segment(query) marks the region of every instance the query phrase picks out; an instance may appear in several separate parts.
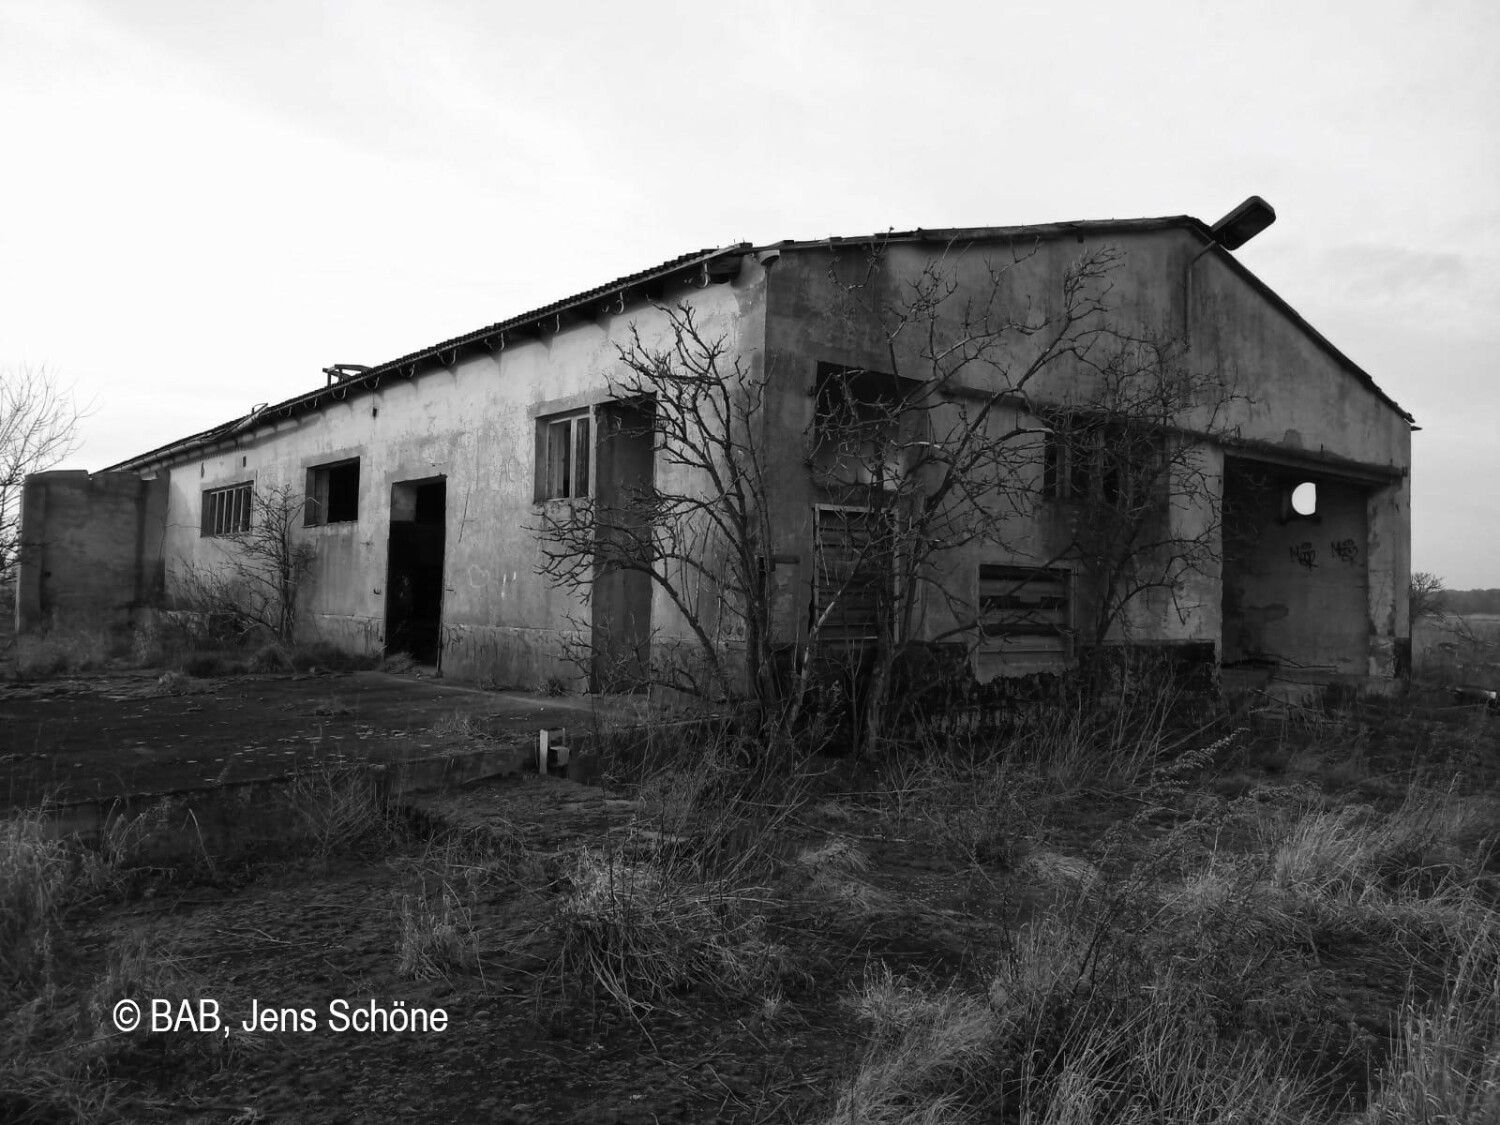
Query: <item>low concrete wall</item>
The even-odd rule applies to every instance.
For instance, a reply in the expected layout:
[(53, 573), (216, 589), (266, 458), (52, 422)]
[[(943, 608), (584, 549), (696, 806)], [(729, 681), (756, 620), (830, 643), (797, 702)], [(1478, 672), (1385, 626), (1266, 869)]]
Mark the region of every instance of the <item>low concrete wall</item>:
[(371, 800), (397, 806), (409, 795), (455, 788), (489, 778), (512, 776), (536, 765), (535, 749), (506, 747), (362, 766), (321, 775), (313, 771), (206, 786), (73, 802), (46, 807), (45, 812), (55, 837), (75, 836), (93, 844), (109, 837), (129, 839), (131, 858), (145, 862), (160, 862), (202, 855), (217, 859), (275, 844), (290, 845), (305, 842), (323, 784), (342, 787), (367, 787)]
[(144, 479), (134, 472), (90, 473), (79, 471), (56, 471), (29, 475), (23, 488), (16, 610), (17, 630), (25, 632), (48, 628), (129, 629), (138, 610), (153, 601), (162, 583), (161, 537), (166, 498), (166, 479)]

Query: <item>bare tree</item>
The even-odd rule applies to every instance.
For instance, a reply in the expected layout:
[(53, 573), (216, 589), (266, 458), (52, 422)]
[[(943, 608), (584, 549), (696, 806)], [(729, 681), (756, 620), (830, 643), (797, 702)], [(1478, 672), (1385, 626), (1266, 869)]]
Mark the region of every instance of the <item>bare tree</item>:
[(1066, 270), (1049, 314), (1012, 297), (1008, 275), (1031, 256), (1029, 249), (977, 264), (967, 247), (948, 247), (899, 284), (888, 277), (885, 246), (875, 244), (861, 262), (835, 261), (829, 270), (836, 316), (880, 332), (885, 348), (880, 370), (820, 367), (804, 465), (817, 498), (838, 515), (817, 534), (809, 612), (790, 669), (776, 631), (772, 512), (780, 467), (766, 464), (773, 389), (765, 372), (747, 370), (722, 338), (704, 333), (690, 305), (661, 310), (671, 329), (668, 345), (651, 348), (635, 333), (621, 351), (615, 398), (636, 404), (663, 472), (611, 506), (581, 501), (547, 507), (537, 527), (546, 577), (586, 598), (600, 574), (642, 572), (677, 610), (693, 641), (694, 664), (679, 662), (661, 680), (699, 695), (752, 699), (760, 711), (794, 716), (818, 667), (841, 661), (857, 675), (860, 745), (877, 743), (890, 719), (895, 671), (905, 655), (936, 641), (971, 649), (984, 639), (985, 621), (966, 583), (953, 583), (950, 558), (966, 546), (984, 543), (1014, 557), (1044, 502), (1067, 514), (1068, 534), (1032, 558), (1081, 572), (1086, 619), (1080, 631), (1090, 653), (1125, 625), (1128, 607), (1151, 589), (1178, 595), (1188, 574), (1208, 569), (1218, 545), (1218, 492), (1202, 459), (1203, 443), (1228, 435), (1227, 408), (1237, 395), (1220, 378), (1190, 373), (1180, 345), (1129, 336), (1110, 323), (1109, 284), (1124, 255), (1108, 245), (1088, 252)]
[(297, 533), (307, 504), (303, 496), (290, 486), (273, 486), (251, 494), (248, 527), (213, 538), (222, 555), (221, 559), (182, 568), (177, 574), (178, 601), (190, 610), (215, 619), (240, 636), (256, 629), (266, 630), (284, 644), (293, 641), (298, 622), (300, 591), (316, 557), (315, 549)]
[(27, 475), (49, 469), (78, 449), (77, 425), (83, 415), (70, 394), (45, 367), (21, 367), (0, 369), (0, 583), (11, 579), (20, 545), (20, 496)]
[[(1109, 245), (1090, 251), (1066, 268), (1054, 313), (1045, 316), (1028, 302), (1006, 301), (1007, 276), (1033, 256), (1034, 248), (984, 260), (975, 280), (964, 285), (959, 267), (968, 249), (955, 245), (928, 259), (918, 274), (895, 289), (879, 282), (887, 248), (876, 243), (856, 280), (839, 284), (840, 262), (830, 269), (847, 319), (878, 325), (884, 338), (886, 372), (832, 372), (821, 389), (809, 463), (824, 494), (854, 507), (861, 524), (842, 560), (819, 557), (820, 579), (832, 569), (844, 581), (834, 595), (820, 600), (818, 623), (849, 617), (851, 593), (861, 601), (862, 644), (846, 650), (846, 659), (857, 661), (860, 700), (859, 743), (878, 743), (890, 718), (894, 670), (914, 647), (944, 641), (972, 649), (984, 638), (982, 616), (942, 563), (967, 545), (983, 542), (1007, 550), (1014, 517), (1029, 515), (1042, 424), (1033, 399), (1048, 372), (1101, 363), (1095, 356), (1115, 338), (1107, 321), (1110, 278), (1124, 257)], [(923, 621), (937, 610), (954, 624), (933, 634)]]
[[(1059, 312), (1050, 317), (1002, 301), (1004, 276), (1028, 255), (989, 266), (978, 292), (959, 285), (956, 255), (939, 254), (893, 299), (869, 280), (882, 265), (883, 247), (876, 246), (853, 284), (837, 284), (845, 315), (879, 325), (887, 340), (889, 371), (833, 371), (820, 381), (806, 461), (817, 487), (861, 514), (848, 525), (844, 551), (818, 556), (815, 605), (790, 676), (775, 638), (776, 589), (772, 573), (772, 476), (786, 468), (767, 464), (766, 430), (772, 390), (766, 373), (747, 371), (722, 337), (706, 336), (688, 304), (662, 310), (671, 329), (670, 345), (652, 349), (635, 332), (620, 352), (622, 373), (611, 390), (618, 400), (643, 404), (661, 474), (608, 509), (589, 500), (548, 507), (537, 526), (546, 577), (587, 597), (597, 577), (617, 570), (644, 573), (677, 611), (694, 641), (694, 662), (677, 661), (661, 681), (700, 695), (751, 699), (759, 711), (794, 718), (817, 659), (836, 649), (864, 664), (864, 742), (880, 737), (893, 667), (917, 631), (923, 588), (951, 597), (933, 565), (938, 554), (995, 532), (999, 518), (1017, 510), (1017, 481), (1033, 458), (1017, 440), (1037, 432), (1016, 410), (1033, 378), (1070, 355), (1085, 355), (1095, 346), (1117, 250), (1097, 249), (1072, 266), (1063, 281)], [(850, 619), (858, 619), (863, 635), (849, 637)]]
[(1246, 397), (1219, 373), (1192, 370), (1185, 348), (1177, 340), (1116, 339), (1102, 355), (1081, 357), (1082, 370), (1071, 395), (1039, 409), (1048, 421), (1041, 501), (1055, 505), (1065, 529), (1053, 561), (1069, 564), (1080, 582), (1078, 643), (1086, 674), (1098, 674), (1111, 638), (1129, 639), (1132, 607), (1154, 591), (1181, 615), (1189, 610), (1181, 598), (1188, 578), (1210, 573), (1221, 556), (1222, 490), (1206, 458), (1207, 443), (1219, 443), (1235, 435), (1229, 408)]
[(627, 488), (610, 504), (586, 498), (546, 507), (535, 530), (541, 542), (543, 576), (588, 598), (598, 578), (620, 571), (645, 575), (676, 609), (694, 642), (689, 653), (653, 645), (656, 659), (646, 673), (655, 683), (705, 698), (749, 698), (763, 708), (774, 707), (779, 695), (771, 649), (771, 592), (766, 570), (770, 518), (763, 427), (769, 385), (764, 373), (750, 373), (737, 357), (730, 359), (726, 339), (704, 335), (691, 305), (663, 309), (673, 333), (668, 347), (650, 348), (632, 326), (629, 341), (619, 349), (622, 371), (611, 388), (614, 398), (635, 408), (615, 436), (649, 441), (654, 460), (679, 478), (682, 487), (667, 488), (649, 480)]
[(1419, 618), (1437, 616), (1444, 612), (1447, 591), (1444, 580), (1440, 576), (1427, 572), (1414, 572), (1411, 577), (1409, 589), (1409, 620), (1414, 624)]

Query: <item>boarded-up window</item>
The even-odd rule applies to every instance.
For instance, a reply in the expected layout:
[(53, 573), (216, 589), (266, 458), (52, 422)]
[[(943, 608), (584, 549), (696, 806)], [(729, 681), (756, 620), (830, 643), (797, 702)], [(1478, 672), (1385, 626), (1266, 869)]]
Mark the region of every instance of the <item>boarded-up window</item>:
[(816, 577), (813, 622), (822, 622), (819, 640), (826, 644), (846, 644), (873, 641), (878, 637), (881, 614), (890, 613), (893, 575), (890, 559), (890, 535), (880, 533), (886, 522), (883, 514), (862, 509), (820, 507), (816, 509)]
[(202, 506), (200, 535), (204, 537), (224, 536), (247, 532), (251, 527), (252, 485), (249, 481), (228, 487), (206, 490), (202, 494)]
[(1070, 573), (1064, 569), (982, 564), (979, 569), (979, 598), (982, 660), (1006, 666), (1004, 670), (1026, 671), (1062, 667), (1071, 656)]

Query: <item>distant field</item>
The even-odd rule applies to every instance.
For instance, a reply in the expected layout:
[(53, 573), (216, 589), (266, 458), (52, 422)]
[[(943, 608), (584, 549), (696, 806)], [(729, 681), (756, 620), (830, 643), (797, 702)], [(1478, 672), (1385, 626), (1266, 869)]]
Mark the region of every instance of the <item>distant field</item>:
[(1500, 689), (1500, 614), (1467, 614), (1422, 618), (1413, 625), (1413, 661), (1416, 674), (1454, 682)]

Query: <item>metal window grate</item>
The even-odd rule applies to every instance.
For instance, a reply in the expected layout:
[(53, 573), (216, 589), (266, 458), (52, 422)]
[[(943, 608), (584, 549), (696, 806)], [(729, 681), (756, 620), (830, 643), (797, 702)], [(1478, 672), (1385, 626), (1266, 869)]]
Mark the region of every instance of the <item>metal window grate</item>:
[(204, 491), (202, 495), (202, 512), (200, 534), (204, 537), (228, 536), (250, 531), (252, 510), (252, 483), (245, 482), (236, 485)]

